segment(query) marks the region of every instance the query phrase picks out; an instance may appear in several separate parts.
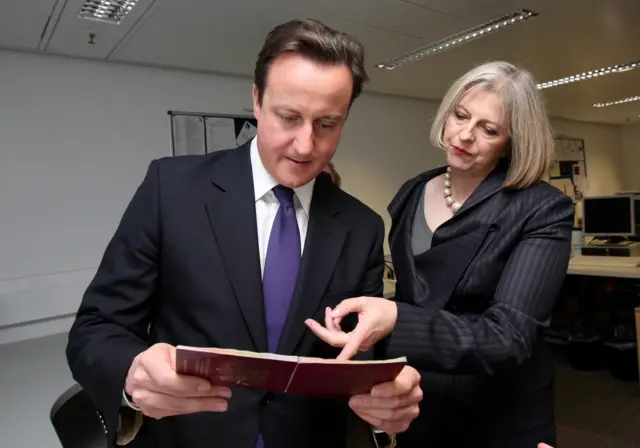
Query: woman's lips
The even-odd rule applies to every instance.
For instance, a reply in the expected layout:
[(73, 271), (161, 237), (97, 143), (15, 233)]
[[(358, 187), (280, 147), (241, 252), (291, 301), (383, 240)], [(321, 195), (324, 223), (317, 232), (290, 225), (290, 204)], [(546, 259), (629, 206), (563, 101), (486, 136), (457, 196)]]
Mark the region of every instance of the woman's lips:
[(454, 145), (453, 148), (456, 155), (463, 156), (467, 157), (471, 155), (469, 152), (461, 148)]

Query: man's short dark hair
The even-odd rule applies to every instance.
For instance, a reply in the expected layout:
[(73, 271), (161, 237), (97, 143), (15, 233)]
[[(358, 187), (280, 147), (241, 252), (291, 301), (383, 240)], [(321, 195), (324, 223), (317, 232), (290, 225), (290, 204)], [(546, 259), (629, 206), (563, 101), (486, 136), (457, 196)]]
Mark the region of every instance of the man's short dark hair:
[(319, 64), (344, 65), (351, 69), (353, 84), (351, 103), (359, 96), (362, 91), (364, 83), (369, 80), (364, 65), (364, 48), (358, 40), (346, 33), (335, 30), (324, 24), (314, 19), (305, 19), (303, 20), (293, 20), (275, 27), (267, 36), (257, 59), (254, 75), (254, 82), (258, 92), (258, 100), (261, 105), (267, 83), (270, 66), (277, 57), (289, 53), (297, 53)]

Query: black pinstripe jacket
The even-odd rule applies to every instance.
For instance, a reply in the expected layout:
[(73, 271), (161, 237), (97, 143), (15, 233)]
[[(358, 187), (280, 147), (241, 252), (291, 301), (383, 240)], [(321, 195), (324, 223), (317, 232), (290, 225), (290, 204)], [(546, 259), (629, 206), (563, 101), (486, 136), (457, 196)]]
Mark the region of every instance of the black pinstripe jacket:
[[(389, 242), (397, 278), (398, 317), (396, 326), (386, 345), (386, 356), (407, 356), (411, 364), (424, 372), (454, 374), (467, 378), (466, 385), (481, 384), (488, 386), (492, 377), (504, 390), (507, 382), (519, 388), (536, 388), (549, 381), (553, 373), (551, 362), (536, 361), (540, 331), (548, 320), (566, 273), (570, 256), (570, 239), (574, 216), (574, 207), (570, 198), (548, 184), (541, 182), (527, 189), (517, 190), (503, 188), (508, 166), (502, 162), (474, 192), (454, 217), (435, 230), (430, 250), (414, 258), (410, 244), (412, 223), (424, 184), (432, 178), (443, 173), (444, 167), (426, 172), (405, 183), (388, 207), (392, 220)], [(471, 387), (473, 396), (483, 393)], [(496, 394), (496, 388), (490, 388), (489, 394)], [(459, 387), (466, 381), (458, 381)]]

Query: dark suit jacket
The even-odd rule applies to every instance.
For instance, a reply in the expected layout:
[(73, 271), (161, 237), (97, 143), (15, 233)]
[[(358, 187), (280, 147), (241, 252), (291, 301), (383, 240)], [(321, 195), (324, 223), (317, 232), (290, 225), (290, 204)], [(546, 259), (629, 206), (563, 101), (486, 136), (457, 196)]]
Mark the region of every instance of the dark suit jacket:
[(540, 339), (540, 331), (547, 323), (566, 274), (570, 255), (570, 238), (574, 216), (572, 199), (543, 181), (523, 190), (503, 189), (508, 166), (505, 159), (479, 186), (454, 217), (435, 230), (431, 250), (414, 257), (410, 244), (412, 223), (425, 182), (445, 171), (444, 167), (428, 171), (405, 183), (389, 206), (392, 222), (389, 240), (397, 281), (398, 320), (393, 333), (386, 342), (386, 356), (407, 356), (411, 365), (422, 371), (425, 397), (440, 395), (448, 404), (460, 399), (468, 405), (475, 401), (494, 400), (539, 389), (550, 383), (553, 374), (552, 365)]
[[(254, 195), (248, 143), (242, 147), (203, 156), (186, 156), (152, 161), (145, 178), (125, 212), (116, 233), (107, 248), (96, 275), (87, 290), (70, 333), (67, 354), (73, 377), (83, 386), (104, 416), (109, 440), (113, 442), (125, 377), (134, 357), (154, 343), (163, 342), (174, 345), (209, 346), (268, 352), (262, 297)], [(307, 237), (295, 295), (277, 353), (332, 358), (339, 353), (308, 331), (303, 321), (310, 316), (323, 323), (324, 309), (352, 296), (382, 294), (384, 223), (379, 215), (332, 184), (328, 174), (317, 177), (311, 204)], [(262, 431), (267, 447), (338, 447), (344, 445), (344, 424), (348, 409), (346, 401), (280, 396), (241, 388), (234, 390), (227, 413), (204, 413), (146, 421), (132, 446), (184, 448), (199, 446), (253, 448), (258, 431)]]

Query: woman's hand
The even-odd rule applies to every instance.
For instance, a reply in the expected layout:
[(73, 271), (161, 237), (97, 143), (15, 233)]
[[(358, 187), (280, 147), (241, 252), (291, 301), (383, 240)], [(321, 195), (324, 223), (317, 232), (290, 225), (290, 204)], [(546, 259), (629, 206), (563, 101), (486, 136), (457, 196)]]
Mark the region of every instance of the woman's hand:
[[(358, 297), (344, 300), (333, 309), (327, 308), (325, 312), (325, 327), (312, 319), (305, 321), (306, 325), (320, 338), (334, 347), (344, 347), (337, 359), (342, 360), (349, 360), (359, 351), (365, 351), (369, 349), (377, 342), (391, 333), (395, 325), (397, 317), (397, 307), (394, 301), (373, 297)], [(340, 324), (342, 318), (351, 313), (358, 313), (358, 324), (352, 332), (346, 333), (341, 329)]]

